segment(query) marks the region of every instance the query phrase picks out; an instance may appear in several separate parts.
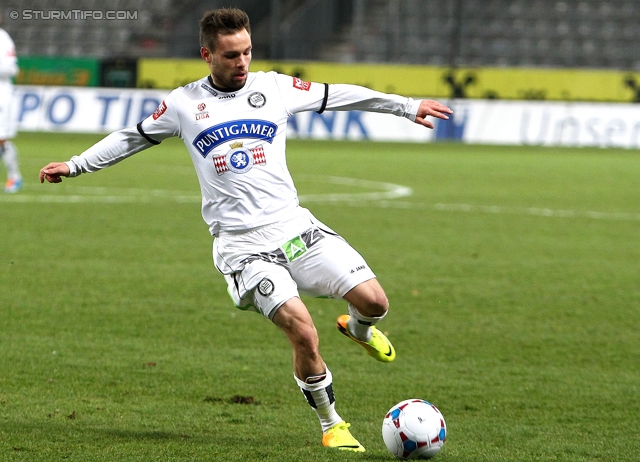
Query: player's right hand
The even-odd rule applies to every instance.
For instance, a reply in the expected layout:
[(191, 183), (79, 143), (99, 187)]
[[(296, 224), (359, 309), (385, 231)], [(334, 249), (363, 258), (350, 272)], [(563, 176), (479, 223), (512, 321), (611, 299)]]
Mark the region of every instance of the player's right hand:
[(67, 164), (63, 162), (54, 162), (50, 163), (41, 169), (39, 177), (42, 184), (45, 179), (50, 183), (59, 183), (62, 181), (62, 177), (66, 177), (70, 175), (70, 170)]

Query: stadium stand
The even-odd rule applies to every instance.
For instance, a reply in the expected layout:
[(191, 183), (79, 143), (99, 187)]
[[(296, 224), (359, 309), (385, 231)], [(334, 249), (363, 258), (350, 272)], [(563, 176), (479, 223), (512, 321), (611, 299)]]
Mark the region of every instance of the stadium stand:
[(198, 57), (196, 24), (204, 10), (231, 4), (243, 8), (250, 14), (253, 23), (254, 57), (258, 59), (296, 59), (347, 62), (385, 62), (461, 66), (523, 66), (640, 69), (640, 26), (640, 3), (636, 0), (428, 0), (238, 0), (234, 1), (170, 0), (110, 0), (107, 7), (102, 0), (30, 0), (30, 11), (103, 11), (110, 10), (136, 12), (136, 20), (101, 21), (74, 19), (60, 20), (24, 19), (23, 14), (15, 20), (8, 17), (11, 12), (25, 13), (24, 2), (11, 0), (3, 6), (3, 25), (15, 40), (19, 55), (118, 57)]

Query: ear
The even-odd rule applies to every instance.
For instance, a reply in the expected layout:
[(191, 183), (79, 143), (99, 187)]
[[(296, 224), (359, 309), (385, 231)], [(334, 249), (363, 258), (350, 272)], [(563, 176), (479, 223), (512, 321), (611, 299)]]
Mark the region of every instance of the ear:
[(210, 64), (212, 60), (212, 56), (210, 51), (205, 47), (201, 47), (200, 52), (202, 59), (209, 64)]

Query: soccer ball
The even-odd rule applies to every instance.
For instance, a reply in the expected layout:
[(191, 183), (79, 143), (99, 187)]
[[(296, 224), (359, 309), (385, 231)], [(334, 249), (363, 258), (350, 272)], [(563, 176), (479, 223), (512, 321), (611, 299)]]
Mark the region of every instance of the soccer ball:
[(446, 424), (443, 416), (434, 405), (426, 401), (418, 399), (410, 399), (401, 402), (391, 408), (384, 418), (382, 426), (382, 434), (385, 444), (390, 452), (398, 458), (403, 459), (430, 459), (440, 451), (445, 441), (446, 435)]

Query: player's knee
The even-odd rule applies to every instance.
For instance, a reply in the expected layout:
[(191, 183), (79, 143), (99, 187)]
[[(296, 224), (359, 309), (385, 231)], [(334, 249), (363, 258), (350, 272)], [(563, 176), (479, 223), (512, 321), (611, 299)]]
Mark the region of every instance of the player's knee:
[(382, 317), (387, 313), (389, 304), (388, 300), (383, 292), (382, 294), (362, 300), (356, 307), (359, 312), (365, 316), (376, 317)]
[(365, 311), (367, 316), (379, 317), (383, 316), (388, 312), (389, 302), (384, 291), (380, 287), (379, 289), (370, 292), (364, 301), (361, 311)]
[(389, 304), (388, 300), (384, 291), (375, 278), (357, 286), (345, 295), (345, 299), (362, 315), (372, 317), (382, 317), (387, 313)]
[(388, 312), (389, 302), (384, 292), (380, 291), (374, 297), (370, 306), (369, 310), (375, 314), (373, 315), (378, 317), (383, 316)]

